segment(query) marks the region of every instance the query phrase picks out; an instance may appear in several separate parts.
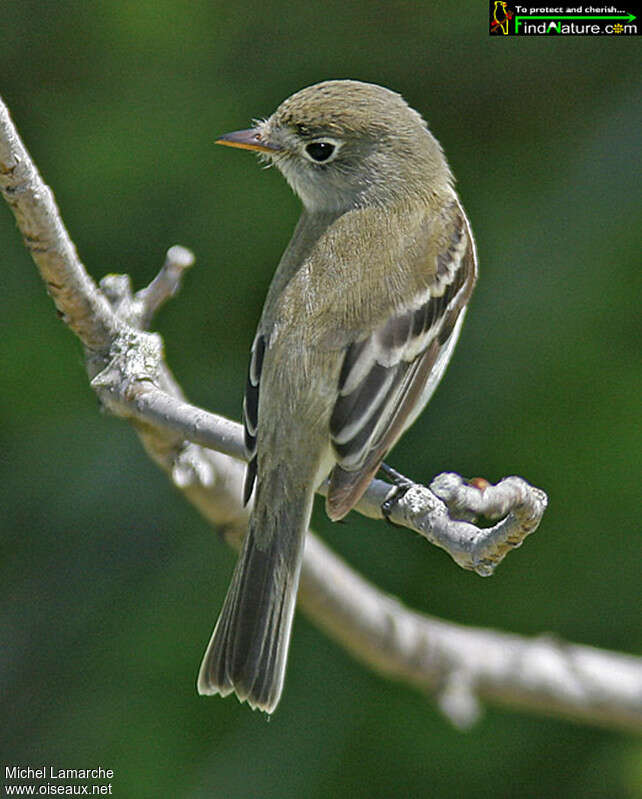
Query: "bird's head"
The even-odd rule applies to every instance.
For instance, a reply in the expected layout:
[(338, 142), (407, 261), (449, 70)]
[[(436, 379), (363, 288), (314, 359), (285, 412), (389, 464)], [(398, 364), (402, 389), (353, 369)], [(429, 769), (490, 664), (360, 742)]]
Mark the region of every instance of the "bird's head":
[(218, 143), (257, 151), (277, 166), (309, 211), (345, 210), (363, 205), (384, 204), (395, 200), (412, 199), (423, 193), (429, 193), (434, 185), (450, 185), (450, 173), (440, 146), (428, 130), (422, 117), (407, 105), (400, 95), (376, 85), (348, 80), (335, 80), (317, 84), (297, 92), (282, 103), (270, 117), (256, 123), (254, 128), (220, 136)]

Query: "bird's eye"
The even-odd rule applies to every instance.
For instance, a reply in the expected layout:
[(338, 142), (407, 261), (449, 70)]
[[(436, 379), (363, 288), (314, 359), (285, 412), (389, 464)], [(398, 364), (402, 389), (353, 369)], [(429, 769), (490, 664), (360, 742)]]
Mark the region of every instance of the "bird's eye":
[(311, 160), (319, 163), (328, 161), (334, 154), (337, 148), (335, 144), (329, 141), (322, 140), (309, 143), (305, 148), (305, 151)]

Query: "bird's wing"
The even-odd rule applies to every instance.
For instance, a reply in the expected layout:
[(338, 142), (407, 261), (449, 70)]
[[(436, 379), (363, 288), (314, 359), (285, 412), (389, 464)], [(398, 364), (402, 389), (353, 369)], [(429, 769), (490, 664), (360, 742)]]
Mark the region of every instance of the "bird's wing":
[(330, 421), (331, 442), (337, 462), (331, 474), (325, 507), (331, 519), (340, 519), (354, 506), (364, 492), (388, 451), (425, 405), (440, 379), (450, 358), (476, 277), (476, 257), (473, 239), (463, 210), (461, 208), (448, 247), (438, 256), (433, 282), (424, 292), (410, 299), (407, 309), (392, 316), (365, 338), (348, 344), (339, 377), (338, 395)]

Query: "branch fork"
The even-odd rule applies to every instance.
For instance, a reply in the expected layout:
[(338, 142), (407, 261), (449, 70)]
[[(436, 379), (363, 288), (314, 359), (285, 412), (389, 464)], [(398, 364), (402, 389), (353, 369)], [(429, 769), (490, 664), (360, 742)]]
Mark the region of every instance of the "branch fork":
[[(436, 477), (428, 487), (403, 478), (403, 488), (376, 480), (355, 509), (369, 516), (387, 519), (397, 525), (409, 528), (449, 553), (457, 564), (482, 576), (489, 576), (510, 550), (521, 545), (525, 537), (536, 530), (547, 505), (546, 494), (518, 477), (510, 477), (493, 486), (485, 481), (483, 491), (455, 473), (445, 473)], [(154, 415), (154, 423), (172, 432), (182, 432), (187, 441), (213, 448), (245, 460), (241, 426), (216, 415), (197, 409), (182, 399), (161, 389), (163, 367), (163, 345), (159, 335), (141, 331), (140, 326), (151, 319), (152, 310), (146, 300), (153, 298), (153, 307), (158, 307), (177, 291), (182, 272), (173, 268), (173, 253), (185, 254), (184, 248), (173, 247), (169, 252), (165, 264), (150, 286), (134, 295), (129, 276), (111, 275), (101, 281), (100, 285), (115, 314), (123, 323), (111, 346), (109, 363), (92, 379), (91, 386), (113, 414), (149, 423), (150, 405), (162, 406), (162, 413)], [(490, 528), (479, 528), (472, 523), (479, 516), (502, 521)], [(229, 435), (234, 430), (235, 445), (230, 452)], [(174, 274), (174, 280), (168, 281), (164, 275), (168, 270)], [(198, 419), (186, 424), (186, 420), (197, 415)]]

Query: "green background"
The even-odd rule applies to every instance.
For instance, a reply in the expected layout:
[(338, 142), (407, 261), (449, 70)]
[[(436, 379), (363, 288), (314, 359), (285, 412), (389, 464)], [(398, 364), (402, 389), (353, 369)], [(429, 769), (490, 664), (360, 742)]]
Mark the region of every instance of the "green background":
[[(363, 573), (413, 607), (451, 620), (532, 635), (545, 632), (596, 646), (640, 654), (640, 216), (639, 143), (642, 120), (639, 38), (489, 38), (486, 4), (332, 1), (311, 5), (235, 2), (4, 1), (0, 33), (0, 91), (57, 201), (90, 274), (129, 272), (138, 288), (153, 278), (168, 247), (177, 242), (192, 248), (198, 259), (181, 292), (156, 319), (171, 367), (194, 403), (239, 419), (248, 350), (270, 277), (298, 216), (298, 202), (275, 170), (262, 171), (251, 155), (213, 146), (215, 136), (268, 114), (291, 92), (322, 79), (348, 77), (377, 82), (399, 91), (425, 116), (448, 155), (479, 244), (481, 275), (455, 359), (429, 408), (388, 461), (420, 480), (447, 469), (494, 480), (517, 473), (549, 492), (550, 507), (538, 532), (488, 580), (460, 570), (444, 554), (409, 533), (351, 515), (346, 525), (331, 525), (317, 507), (314, 524), (323, 537)], [(126, 424), (101, 414), (84, 375), (80, 346), (56, 315), (7, 209), (0, 207), (2, 267), (0, 377), (0, 762), (7, 764), (113, 768), (115, 797), (642, 797), (642, 754), (638, 738), (491, 706), (469, 733), (456, 732), (438, 713), (431, 698), (368, 672), (300, 615), (296, 621), (283, 703), (270, 721), (235, 702), (197, 697), (194, 678), (233, 567), (234, 555), (157, 471)]]

